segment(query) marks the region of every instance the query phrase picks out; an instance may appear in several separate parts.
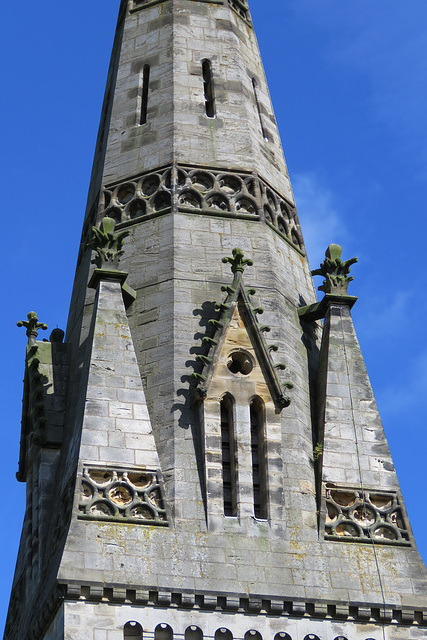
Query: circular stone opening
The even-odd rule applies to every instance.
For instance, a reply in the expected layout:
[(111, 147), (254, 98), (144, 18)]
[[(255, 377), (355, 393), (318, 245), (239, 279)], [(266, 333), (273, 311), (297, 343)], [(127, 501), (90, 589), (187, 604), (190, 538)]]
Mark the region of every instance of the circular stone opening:
[(241, 351), (236, 351), (229, 354), (227, 362), (227, 366), (231, 373), (235, 374), (239, 374), (246, 375), (250, 374), (253, 369), (253, 361), (251, 356), (247, 352)]
[(108, 492), (110, 500), (114, 503), (120, 506), (123, 506), (131, 503), (133, 499), (131, 492), (127, 486), (123, 485), (116, 485), (111, 488), (109, 492)]

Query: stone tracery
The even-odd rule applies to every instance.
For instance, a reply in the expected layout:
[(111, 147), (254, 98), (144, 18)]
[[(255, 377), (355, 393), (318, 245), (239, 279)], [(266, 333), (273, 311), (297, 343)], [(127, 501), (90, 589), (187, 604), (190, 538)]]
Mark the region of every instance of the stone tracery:
[(117, 224), (129, 224), (141, 222), (145, 218), (162, 215), (173, 210), (194, 213), (218, 216), (239, 217), (263, 221), (276, 231), (296, 248), (304, 253), (304, 247), (297, 213), (293, 205), (277, 192), (264, 180), (256, 174), (237, 172), (227, 172), (205, 168), (187, 166), (163, 167), (156, 171), (143, 174), (132, 179), (109, 185), (103, 191), (100, 198), (99, 210), (100, 216), (113, 218)]

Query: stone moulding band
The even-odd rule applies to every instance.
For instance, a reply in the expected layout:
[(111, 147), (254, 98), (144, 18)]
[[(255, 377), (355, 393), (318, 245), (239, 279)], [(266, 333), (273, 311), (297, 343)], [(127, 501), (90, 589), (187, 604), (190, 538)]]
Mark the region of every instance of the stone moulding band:
[(158, 168), (105, 186), (100, 194), (98, 210), (98, 218), (109, 217), (114, 219), (118, 229), (160, 216), (170, 212), (178, 212), (246, 220), (265, 223), (303, 256), (305, 252), (299, 220), (294, 205), (276, 190), (263, 178), (255, 173), (234, 170), (174, 164)]
[(187, 609), (235, 611), (243, 613), (306, 618), (376, 623), (414, 625), (427, 627), (427, 607), (385, 605), (381, 603), (361, 603), (314, 601), (298, 599), (294, 600), (276, 597), (267, 597), (259, 595), (250, 596), (238, 594), (217, 594), (206, 592), (170, 591), (138, 586), (134, 587), (102, 584), (85, 584), (68, 582), (61, 584), (63, 598), (70, 600), (79, 600), (129, 603), (138, 605), (158, 607), (169, 607)]
[[(190, 2), (194, 2), (218, 5), (223, 5), (227, 3), (230, 7), (248, 26), (252, 28), (252, 23), (248, 6), (246, 0), (190, 0)], [(131, 0), (129, 10), (131, 14), (165, 2), (167, 0)]]
[(50, 625), (60, 606), (67, 601), (86, 601), (90, 602), (127, 603), (139, 606), (166, 607), (171, 606), (182, 609), (240, 611), (247, 614), (268, 615), (321, 620), (358, 622), (410, 626), (414, 625), (418, 628), (427, 628), (427, 606), (406, 606), (400, 607), (379, 603), (359, 603), (298, 600), (286, 599), (277, 597), (251, 596), (242, 596), (238, 594), (225, 594), (219, 595), (211, 593), (183, 591), (162, 591), (155, 588), (136, 586), (132, 588), (116, 585), (70, 582), (58, 583), (45, 601), (39, 615), (34, 618), (33, 626), (28, 633), (28, 640), (38, 640)]
[(133, 13), (165, 2), (165, 0), (131, 0), (130, 5), (130, 12)]

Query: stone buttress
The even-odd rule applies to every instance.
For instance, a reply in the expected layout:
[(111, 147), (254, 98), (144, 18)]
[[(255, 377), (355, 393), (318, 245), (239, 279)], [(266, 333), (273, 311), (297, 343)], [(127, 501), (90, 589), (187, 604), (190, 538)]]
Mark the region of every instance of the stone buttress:
[(203, 640), (407, 640), (425, 637), (427, 624), (427, 573), (418, 554), (351, 318), (355, 298), (346, 292), (353, 260), (341, 261), (341, 247), (331, 245), (317, 274), (324, 276), (324, 299), (317, 300), (247, 0), (122, 0), (104, 101), (65, 341), (52, 331), (51, 342), (37, 342), (37, 331), (45, 327), (33, 313), (24, 324), (28, 336), (19, 480), (27, 482), (27, 508), (5, 635), (6, 640), (120, 640), (132, 638)]

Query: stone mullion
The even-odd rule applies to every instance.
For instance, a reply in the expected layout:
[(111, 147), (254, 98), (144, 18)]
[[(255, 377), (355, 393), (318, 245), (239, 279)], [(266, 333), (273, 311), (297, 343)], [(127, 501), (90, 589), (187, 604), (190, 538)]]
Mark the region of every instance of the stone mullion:
[(283, 517), (283, 462), (282, 445), (281, 422), (280, 418), (275, 413), (274, 406), (267, 406), (265, 413), (265, 445), (262, 452), (266, 458), (267, 474), (267, 503), (268, 520), (281, 522)]
[(203, 407), (204, 435), (205, 463), (207, 506), (208, 524), (211, 524), (212, 519), (220, 518), (224, 518), (223, 478), (222, 469), (221, 438), (221, 406), (219, 400), (206, 400)]
[(237, 458), (237, 495), (238, 517), (254, 517), (254, 500), (253, 489), (252, 466), (251, 439), (250, 408), (249, 403), (236, 402), (233, 413), (234, 417)]

